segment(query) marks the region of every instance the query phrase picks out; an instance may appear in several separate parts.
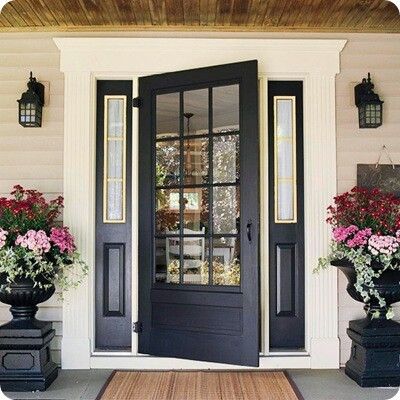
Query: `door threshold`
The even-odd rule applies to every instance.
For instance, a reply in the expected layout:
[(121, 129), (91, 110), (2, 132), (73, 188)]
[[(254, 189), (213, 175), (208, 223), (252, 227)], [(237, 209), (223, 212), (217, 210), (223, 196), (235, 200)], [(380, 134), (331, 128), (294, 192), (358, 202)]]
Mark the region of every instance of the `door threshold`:
[(271, 350), (267, 353), (266, 353), (263, 355), (268, 357), (283, 356), (302, 356), (309, 355), (309, 352), (303, 349), (299, 349), (297, 350), (295, 349), (291, 350), (287, 349), (289, 350)]
[(90, 369), (126, 369), (157, 370), (202, 370), (206, 369), (219, 370), (248, 370), (271, 369), (288, 369), (292, 368), (305, 369), (311, 368), (311, 357), (308, 355), (264, 356), (260, 357), (259, 368), (209, 362), (172, 358), (141, 355), (129, 355), (125, 354), (113, 355), (109, 354), (103, 355), (96, 355), (90, 357)]

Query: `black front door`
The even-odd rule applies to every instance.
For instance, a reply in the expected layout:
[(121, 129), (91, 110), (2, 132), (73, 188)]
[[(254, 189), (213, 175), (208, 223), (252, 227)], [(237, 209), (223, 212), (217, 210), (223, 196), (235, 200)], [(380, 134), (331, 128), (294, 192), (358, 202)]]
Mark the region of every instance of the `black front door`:
[(244, 62), (144, 77), (139, 80), (140, 113), (139, 162), (139, 319), (141, 326), (139, 337), (139, 352), (153, 355), (254, 366), (259, 364), (259, 148), (257, 61)]

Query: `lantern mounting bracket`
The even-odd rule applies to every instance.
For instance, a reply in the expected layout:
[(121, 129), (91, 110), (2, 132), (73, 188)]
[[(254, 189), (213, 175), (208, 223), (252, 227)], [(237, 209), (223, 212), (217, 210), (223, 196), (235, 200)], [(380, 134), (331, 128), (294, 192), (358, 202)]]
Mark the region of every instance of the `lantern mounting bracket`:
[(37, 81), (36, 77), (33, 77), (33, 74), (31, 70), (30, 72), (30, 76), (29, 81), (27, 85), (29, 90), (35, 92), (38, 96), (42, 106), (44, 106), (45, 102), (44, 94), (45, 88), (43, 84)]
[(368, 71), (368, 76), (367, 78), (363, 78), (361, 83), (355, 86), (355, 103), (358, 108), (362, 103), (364, 103), (374, 101), (380, 101), (379, 95), (374, 92), (374, 85), (371, 80), (371, 76), (369, 72)]

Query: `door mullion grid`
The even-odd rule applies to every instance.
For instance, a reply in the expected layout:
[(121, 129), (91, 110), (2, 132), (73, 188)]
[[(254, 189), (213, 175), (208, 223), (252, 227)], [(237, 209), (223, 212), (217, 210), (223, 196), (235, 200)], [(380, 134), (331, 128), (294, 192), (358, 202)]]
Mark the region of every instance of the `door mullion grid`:
[[(237, 180), (233, 182), (220, 182), (214, 183), (188, 184), (179, 185), (181, 184), (162, 185), (156, 186), (157, 191), (158, 190), (167, 189), (178, 189), (182, 187), (187, 189), (204, 188), (208, 188), (212, 189), (214, 187), (238, 186), (240, 185), (240, 180)], [(224, 136), (228, 136), (230, 135), (226, 135)]]
[[(185, 139), (205, 139), (210, 137), (210, 133), (209, 132), (205, 134), (187, 134), (185, 135)], [(238, 131), (229, 131), (225, 132), (214, 132), (212, 133), (212, 137), (218, 137), (230, 135), (233, 136), (238, 136), (240, 132)], [(176, 136), (170, 136), (172, 137), (168, 137), (156, 138), (156, 142), (165, 142), (178, 140)]]
[(209, 101), (208, 110), (209, 114), (208, 145), (209, 156), (208, 163), (209, 164), (208, 171), (208, 175), (209, 183), (208, 181), (209, 213), (208, 229), (209, 235), (209, 253), (208, 257), (209, 267), (208, 271), (209, 273), (209, 280), (208, 284), (211, 285), (213, 284), (213, 139), (212, 135), (213, 127), (213, 92), (212, 87), (209, 87), (209, 96), (208, 103)]
[(184, 257), (183, 253), (184, 249), (184, 240), (183, 236), (184, 232), (183, 228), (184, 224), (183, 217), (184, 217), (183, 210), (184, 201), (183, 200), (184, 169), (184, 104), (184, 96), (183, 91), (180, 91), (180, 101), (179, 105), (180, 109), (179, 116), (179, 128), (180, 148), (179, 175), (180, 173), (179, 185), (180, 183), (179, 192), (179, 256), (179, 283), (182, 284), (183, 282), (183, 277)]

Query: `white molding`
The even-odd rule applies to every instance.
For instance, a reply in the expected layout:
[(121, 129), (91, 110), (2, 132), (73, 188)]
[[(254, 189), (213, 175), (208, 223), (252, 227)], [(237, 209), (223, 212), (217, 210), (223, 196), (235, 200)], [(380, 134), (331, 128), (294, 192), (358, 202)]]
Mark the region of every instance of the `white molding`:
[(331, 75), (339, 72), (339, 54), (346, 42), (345, 40), (309, 39), (230, 39), (156, 38), (54, 38), (55, 43), (61, 51), (60, 65), (62, 71), (93, 71), (130, 73), (144, 75), (199, 67), (255, 59), (259, 60), (259, 70), (260, 74), (282, 73), (302, 74), (316, 72), (326, 75)]
[[(335, 76), (328, 77), (317, 75), (311, 75), (305, 80), (304, 89), (304, 180), (305, 194), (304, 198), (305, 218), (305, 266), (306, 272), (305, 295), (307, 318), (306, 335), (309, 339), (308, 348), (312, 356), (312, 366), (318, 366), (326, 368), (339, 368), (339, 361), (337, 271), (332, 268), (317, 274), (311, 272), (317, 264), (318, 258), (327, 253), (330, 235), (329, 228), (325, 221), (327, 207), (336, 193), (336, 142), (335, 113)], [(325, 360), (325, 354), (317, 343), (328, 343), (331, 347), (329, 360)]]
[(310, 348), (313, 355), (311, 358), (311, 369), (337, 369), (340, 365), (339, 354), (337, 350), (340, 344), (338, 337), (327, 337), (325, 338), (311, 338)]
[[(318, 257), (326, 253), (328, 244), (328, 229), (325, 223), (325, 210), (336, 190), (335, 76), (339, 71), (339, 56), (346, 40), (276, 39), (208, 39), (144, 38), (87, 38), (72, 37), (53, 39), (61, 52), (61, 69), (65, 74), (64, 194), (66, 201), (64, 220), (76, 236), (78, 248), (92, 269), (88, 279), (77, 291), (71, 292), (63, 306), (62, 368), (124, 368), (143, 367), (145, 361), (150, 368), (159, 368), (163, 365), (173, 365), (177, 368), (199, 368), (199, 363), (181, 359), (171, 364), (171, 359), (137, 356), (137, 337), (132, 338), (132, 353), (125, 355), (93, 356), (91, 344), (94, 333), (93, 293), (94, 237), (95, 132), (94, 125), (96, 79), (132, 79), (136, 93), (138, 76), (254, 59), (259, 61), (260, 88), (263, 98), (261, 102), (262, 129), (261, 144), (265, 146), (267, 106), (266, 97), (267, 79), (302, 80), (304, 84), (305, 226), (306, 286), (306, 350), (311, 356), (301, 356), (295, 353), (286, 357), (269, 354), (261, 359), (261, 368), (289, 368), (295, 364), (299, 368), (339, 368), (339, 345), (337, 327), (337, 284), (335, 271), (327, 271), (317, 275), (311, 274)], [(133, 238), (132, 293), (137, 293), (137, 192), (137, 164), (133, 162)], [(262, 244), (267, 243), (267, 190), (262, 188)], [(265, 303), (268, 278), (267, 264), (268, 258), (264, 248), (262, 259), (263, 298)], [(138, 114), (133, 112), (133, 161), (137, 160)], [(263, 337), (264, 347), (268, 346), (268, 305), (263, 304)], [(133, 297), (132, 306), (133, 319), (137, 314), (137, 298)], [(262, 174), (264, 183), (268, 172), (264, 162)]]
[[(91, 105), (91, 82), (90, 73), (85, 71), (66, 74), (65, 79), (64, 120), (64, 213), (63, 217), (66, 225), (70, 227), (75, 236), (77, 246), (84, 260), (91, 266), (94, 260), (94, 206), (94, 180), (92, 161), (94, 157), (94, 139), (91, 134), (92, 128), (90, 105)], [(77, 289), (67, 292), (63, 304), (62, 368), (73, 368), (79, 365), (83, 368), (90, 368), (90, 328), (91, 324), (90, 311), (90, 287), (91, 279), (86, 279)]]
[(314, 52), (325, 53), (332, 52), (338, 54), (343, 48), (347, 41), (343, 40), (321, 39), (265, 39), (261, 38), (257, 39), (251, 38), (150, 38), (104, 37), (100, 38), (92, 37), (63, 37), (53, 39), (58, 48), (66, 52), (76, 52), (99, 51), (103, 52), (118, 51), (130, 52), (135, 51), (152, 51), (156, 48), (168, 50), (173, 47), (178, 51), (187, 54), (193, 55), (194, 51), (190, 52), (190, 48), (186, 47), (194, 42), (196, 43), (195, 51), (213, 51), (218, 52), (222, 50), (226, 52), (230, 49), (235, 51), (254, 50), (269, 52), (273, 51), (290, 52), (294, 51), (303, 52)]
[[(257, 368), (225, 364), (186, 360), (182, 359), (147, 356), (142, 355), (133, 357), (125, 356), (97, 356), (91, 358), (91, 368), (98, 369), (108, 369), (112, 368), (116, 369), (165, 370), (179, 369), (188, 370), (204, 370), (208, 369), (223, 370), (257, 370)], [(311, 357), (307, 356), (300, 355), (296, 356), (278, 356), (260, 357), (260, 365), (258, 369), (280, 369), (284, 368), (291, 369), (307, 369), (311, 368)]]

